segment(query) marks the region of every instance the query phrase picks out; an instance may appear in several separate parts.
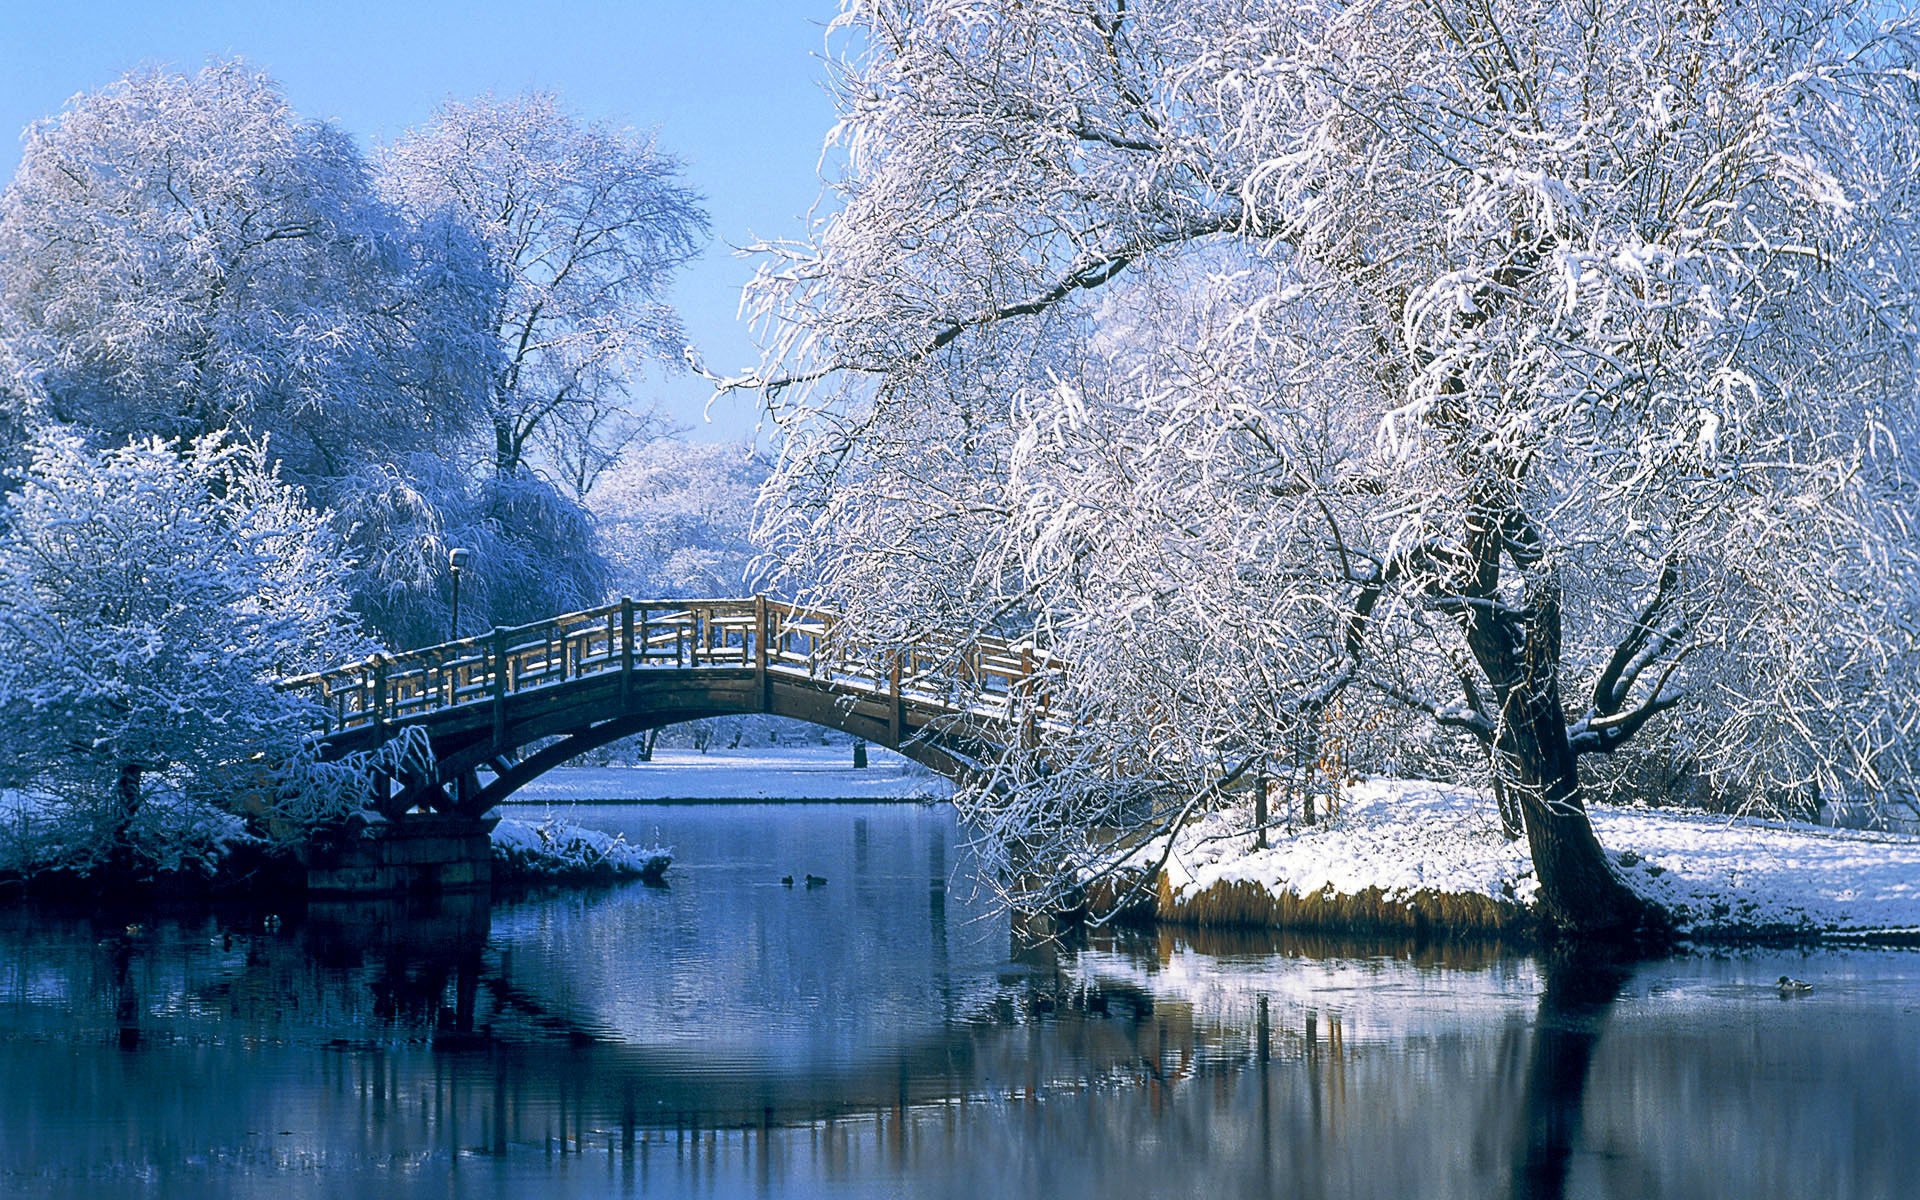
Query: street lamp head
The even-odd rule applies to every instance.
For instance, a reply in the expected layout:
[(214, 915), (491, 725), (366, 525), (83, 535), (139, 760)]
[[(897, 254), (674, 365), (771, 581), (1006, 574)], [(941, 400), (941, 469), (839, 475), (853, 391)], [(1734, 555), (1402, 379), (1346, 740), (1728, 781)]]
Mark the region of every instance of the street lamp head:
[(471, 550), (461, 547), (455, 547), (450, 550), (449, 557), (449, 563), (452, 571), (457, 573), (467, 568), (471, 560)]

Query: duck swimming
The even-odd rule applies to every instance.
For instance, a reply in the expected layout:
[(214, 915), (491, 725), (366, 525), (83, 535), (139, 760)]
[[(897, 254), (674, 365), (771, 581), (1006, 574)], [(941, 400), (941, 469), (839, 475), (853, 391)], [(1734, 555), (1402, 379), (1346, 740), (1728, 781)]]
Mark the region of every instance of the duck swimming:
[(1783, 975), (1777, 979), (1777, 988), (1783, 996), (1813, 991), (1813, 984)]

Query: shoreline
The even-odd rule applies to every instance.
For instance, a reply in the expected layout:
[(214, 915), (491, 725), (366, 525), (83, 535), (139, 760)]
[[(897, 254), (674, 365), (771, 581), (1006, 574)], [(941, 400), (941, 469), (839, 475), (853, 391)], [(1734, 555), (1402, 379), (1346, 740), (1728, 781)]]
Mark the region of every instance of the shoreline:
[[(1164, 839), (1140, 847), (1133, 865), (1060, 917), (1072, 920), (1107, 910), (1129, 892), (1128, 910), (1107, 919), (1184, 930), (1245, 930), (1542, 946), (1555, 940), (1531, 904), (1536, 888), (1525, 846), (1501, 838), (1489, 798), (1473, 789), (1421, 781), (1377, 780), (1349, 785), (1332, 812), (1313, 825), (1274, 820), (1268, 847), (1255, 846), (1250, 813), (1228, 809), (1208, 814), (1182, 829), (1157, 876), (1145, 873), (1167, 848)], [(1594, 805), (1593, 823), (1621, 878), (1674, 917), (1677, 946), (1790, 945), (1920, 947), (1920, 837), (1765, 819), (1739, 820), (1684, 810)], [(828, 805), (928, 807), (947, 802), (952, 785), (907, 760), (877, 750), (868, 768), (851, 768), (842, 746), (663, 752), (653, 764), (557, 768), (499, 805), (507, 825), (573, 824), (568, 811), (584, 806), (616, 808)], [(168, 902), (288, 904), (306, 892), (297, 864), (241, 846), (213, 877), (172, 876), (114, 885), (71, 878), (0, 879), (0, 900), (93, 900), (110, 907), (149, 898)], [(571, 866), (584, 883), (637, 873), (637, 864), (613, 868), (596, 853)], [(525, 870), (508, 870), (497, 889)], [(620, 856), (654, 848), (620, 847)]]
[[(1493, 936), (1552, 941), (1532, 907), (1537, 885), (1525, 846), (1501, 837), (1490, 797), (1473, 789), (1421, 781), (1375, 780), (1345, 788), (1335, 814), (1315, 826), (1298, 826), (1263, 850), (1254, 845), (1249, 812), (1226, 810), (1207, 815), (1176, 835), (1161, 876), (1152, 880), (1151, 919), (1200, 926), (1261, 926), (1303, 930), (1383, 930), (1438, 937)], [(1775, 819), (1734, 819), (1684, 810), (1594, 805), (1591, 818), (1616, 872), (1635, 891), (1673, 917), (1675, 943), (1702, 945), (1822, 944), (1920, 945), (1920, 837), (1848, 830)], [(1143, 869), (1168, 848), (1159, 838), (1135, 854)]]
[(799, 798), (748, 796), (720, 797), (703, 796), (611, 797), (576, 796), (523, 798), (516, 795), (501, 801), (497, 808), (558, 808), (574, 806), (609, 807), (640, 807), (789, 806), (822, 804), (874, 806), (905, 805), (929, 807), (947, 802), (941, 797), (859, 795), (836, 796), (824, 795)]

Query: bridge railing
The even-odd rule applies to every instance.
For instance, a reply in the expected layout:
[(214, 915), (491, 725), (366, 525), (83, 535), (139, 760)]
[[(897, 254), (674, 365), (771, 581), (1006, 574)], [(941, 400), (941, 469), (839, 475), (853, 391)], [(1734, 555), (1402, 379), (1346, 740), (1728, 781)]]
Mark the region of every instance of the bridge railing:
[(962, 641), (926, 639), (892, 656), (872, 653), (842, 636), (834, 613), (758, 597), (685, 600), (629, 600), (391, 656), (384, 655), (284, 681), (282, 687), (307, 693), (321, 708), (326, 733), (418, 718), (470, 704), (501, 703), (507, 696), (596, 675), (654, 669), (744, 668), (801, 675), (859, 692), (962, 712), (1011, 716), (1022, 697), (1046, 698), (1034, 688), (1038, 669), (1047, 665), (1030, 647), (991, 636)]

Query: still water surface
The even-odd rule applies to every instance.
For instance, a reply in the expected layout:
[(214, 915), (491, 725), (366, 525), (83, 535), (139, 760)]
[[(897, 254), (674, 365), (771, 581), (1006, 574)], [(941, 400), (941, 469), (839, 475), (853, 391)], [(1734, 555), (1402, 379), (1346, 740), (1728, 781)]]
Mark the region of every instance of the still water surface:
[[(943, 807), (812, 805), (578, 809), (576, 819), (677, 846), (670, 888), (625, 887), (482, 907), (321, 907), (266, 923), (258, 913), (124, 921), (0, 909), (0, 1194), (31, 1196), (924, 1196), (1675, 1197), (1906, 1197), (1920, 1194), (1920, 955), (1896, 951), (1770, 951), (1664, 960), (1627, 969), (1460, 949), (1263, 936), (1107, 935), (1073, 947), (1033, 946), (972, 892), (963, 836)], [(1772, 981), (1783, 972), (1814, 981), (1813, 993), (1782, 1001)]]

